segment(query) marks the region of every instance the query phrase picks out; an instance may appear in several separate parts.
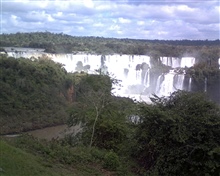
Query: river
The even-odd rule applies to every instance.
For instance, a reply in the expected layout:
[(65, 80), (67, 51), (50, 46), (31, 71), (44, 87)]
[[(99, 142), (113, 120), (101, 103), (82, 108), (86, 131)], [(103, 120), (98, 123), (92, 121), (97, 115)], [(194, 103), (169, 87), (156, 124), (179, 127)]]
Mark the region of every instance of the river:
[[(67, 135), (72, 134), (74, 135), (80, 131), (81, 129), (79, 125), (75, 126), (69, 127), (66, 125), (57, 125), (59, 126), (48, 127), (40, 129), (29, 131), (22, 134), (27, 134), (31, 135), (40, 139), (52, 140), (53, 139), (61, 139), (65, 137)], [(16, 137), (22, 135), (20, 134), (13, 134), (9, 135), (3, 135), (6, 137)]]

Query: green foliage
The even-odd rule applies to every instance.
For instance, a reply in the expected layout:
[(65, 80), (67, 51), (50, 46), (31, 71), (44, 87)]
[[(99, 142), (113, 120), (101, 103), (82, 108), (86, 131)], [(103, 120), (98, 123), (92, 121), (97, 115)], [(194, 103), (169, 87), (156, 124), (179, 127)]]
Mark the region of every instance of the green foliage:
[[(13, 139), (7, 139), (7, 143), (13, 146), (14, 149), (33, 156), (38, 155), (39, 160), (37, 160), (37, 165), (34, 156), (31, 160), (29, 159), (24, 161), (20, 158), (18, 165), (25, 169), (22, 173), (25, 171), (27, 167), (23, 167), (23, 163), (29, 162), (28, 166), (29, 168), (30, 163), (29, 161), (32, 161), (31, 164), (35, 163), (36, 165), (36, 170), (39, 169), (39, 172), (44, 174), (42, 175), (47, 175), (44, 169), (38, 167), (39, 163), (45, 166), (57, 171), (56, 175), (73, 175), (73, 176), (77, 175), (81, 176), (98, 175), (106, 175), (106, 173), (113, 175), (116, 175), (116, 170), (121, 164), (118, 157), (116, 153), (105, 151), (107, 150), (102, 150), (95, 148), (89, 148), (82, 146), (73, 147), (69, 145), (63, 140), (55, 140), (49, 141), (36, 139), (28, 135), (23, 135)], [(11, 173), (15, 173), (17, 170), (9, 164), (9, 168), (11, 168)], [(4, 165), (0, 165), (5, 172), (6, 166), (5, 168), (6, 163)], [(13, 157), (6, 159), (5, 157), (4, 160), (13, 160)], [(14, 158), (17, 159), (18, 154), (15, 154)], [(66, 168), (67, 169), (64, 173), (62, 168)], [(36, 175), (31, 173), (27, 175)], [(18, 174), (12, 174), (15, 175), (20, 175)], [(126, 170), (127, 174), (129, 172)], [(23, 158), (27, 159), (26, 157)]]
[[(19, 176), (23, 176), (27, 175), (32, 176), (42, 176), (40, 175), (49, 176), (57, 176), (62, 174), (62, 168), (60, 168), (59, 173), (56, 172), (54, 167), (52, 163), (47, 163), (44, 161), (39, 157), (12, 146), (8, 144), (4, 141), (0, 139), (0, 169), (1, 167), (0, 174), (2, 176), (10, 176), (14, 175)], [(68, 172), (65, 173), (68, 174)]]
[[(89, 148), (83, 146), (79, 146), (73, 147), (66, 143), (65, 139), (61, 140), (54, 140), (50, 141), (40, 140), (28, 135), (23, 135), (13, 139), (7, 139), (7, 143), (14, 146), (13, 148), (15, 148), (23, 152), (27, 153), (31, 153), (32, 156), (36, 155), (44, 162), (40, 162), (46, 166), (57, 170), (57, 175), (61, 175), (62, 168), (60, 168), (61, 166), (69, 170), (68, 172), (64, 172), (63, 175), (80, 175), (84, 176), (88, 175), (105, 175), (106, 173), (114, 175), (124, 175), (122, 174), (117, 174), (120, 170), (119, 166), (124, 167), (128, 166), (121, 165), (119, 157), (116, 153), (98, 149), (93, 147)], [(131, 173), (127, 170), (125, 170), (124, 173)], [(16, 168), (15, 170), (14, 167), (12, 172), (16, 172)], [(33, 158), (33, 163), (35, 163), (35, 158)], [(73, 172), (72, 174), (68, 174), (69, 172)], [(32, 175), (31, 173), (27, 175)], [(57, 168), (55, 167), (60, 166)]]
[(112, 85), (112, 81), (109, 76), (103, 75), (90, 75), (86, 74), (81, 80), (79, 85), (78, 86), (78, 92), (79, 96), (81, 95), (92, 91), (96, 93), (100, 92), (100, 91), (106, 94), (106, 95), (110, 95), (111, 93)]
[(168, 97), (164, 97), (160, 98), (156, 96), (152, 97), (153, 105), (145, 105), (147, 104), (140, 105), (140, 123), (138, 124), (135, 139), (137, 140), (136, 147), (134, 150), (134, 156), (149, 175), (174, 175), (178, 172), (178, 175), (203, 175), (207, 174), (212, 175), (216, 175), (219, 173), (220, 163), (218, 158), (220, 157), (219, 149), (220, 145), (220, 110), (218, 106), (212, 102), (206, 99), (205, 95), (178, 91), (172, 94)]
[(13, 143), (16, 147), (22, 148), (26, 150), (47, 158), (52, 161), (70, 165), (71, 164), (87, 163), (95, 161), (95, 157), (93, 157), (92, 152), (90, 153), (88, 149), (84, 147), (74, 148), (71, 146), (67, 144), (65, 140), (55, 140), (49, 141), (43, 140), (39, 140), (31, 136), (27, 135), (23, 135), (23, 136), (17, 138)]
[(201, 62), (194, 65), (194, 66), (188, 69), (187, 73), (193, 78), (194, 82), (201, 85), (204, 84), (204, 81), (206, 77), (208, 80), (208, 85), (211, 85), (217, 81), (217, 83), (220, 79), (220, 71), (218, 65), (218, 64), (213, 65), (215, 66), (211, 66), (204, 62)]
[(77, 85), (77, 101), (74, 105), (70, 110), (70, 117), (67, 124), (72, 125), (80, 124), (82, 127), (82, 132), (81, 139), (83, 144), (97, 147), (107, 149), (111, 149), (115, 151), (118, 151), (122, 143), (127, 139), (127, 135), (129, 130), (129, 124), (126, 119), (129, 114), (133, 111), (134, 104), (132, 100), (124, 98), (115, 97), (111, 96), (111, 87), (114, 80), (111, 80), (108, 76), (100, 75), (87, 75), (83, 77), (79, 85)]
[[(128, 114), (132, 112), (132, 106), (134, 106), (132, 102), (126, 99), (120, 98), (113, 98), (109, 99), (110, 103), (103, 108), (100, 112), (99, 117), (96, 123), (93, 144), (93, 146), (106, 149), (111, 149), (118, 152), (124, 146), (122, 145), (128, 138), (129, 134), (131, 131), (130, 127), (130, 123), (126, 119)], [(84, 144), (88, 145), (89, 141), (91, 137), (92, 129), (95, 118), (96, 113), (94, 107), (88, 106), (81, 104), (76, 104), (71, 110), (70, 114), (69, 125), (73, 125), (77, 123), (81, 123), (83, 129), (82, 134), (82, 138), (78, 139), (78, 142), (83, 141)], [(77, 138), (78, 136), (74, 137)]]
[(7, 133), (18, 132), (55, 124), (64, 123), (67, 116), (66, 109), (70, 98), (68, 92), (73, 83), (70, 76), (66, 72), (62, 65), (56, 63), (51, 60), (40, 58), (31, 60), (22, 58), (18, 59), (10, 58), (0, 55), (0, 72), (1, 76), (0, 85), (0, 117), (1, 133)]
[[(123, 39), (110, 38), (96, 37), (76, 37), (68, 35), (62, 33), (58, 34), (47, 32), (36, 32), (32, 33), (27, 33), (5, 34), (0, 34), (1, 40), (0, 47), (10, 47), (14, 46), (21, 47), (44, 48), (45, 52), (56, 53), (73, 53), (81, 52), (101, 54), (112, 54), (116, 53), (120, 54), (141, 55), (151, 54), (148, 52), (156, 51), (162, 54), (159, 56), (179, 57), (186, 53), (202, 58), (208, 56), (209, 58), (213, 57), (220, 56), (219, 49), (219, 40), (212, 41), (204, 40), (178, 40), (174, 41), (154, 40)], [(195, 54), (194, 50), (198, 52), (195, 52), (200, 54)]]
[(120, 143), (126, 139), (127, 128), (126, 127), (121, 121), (121, 123), (112, 117), (111, 119), (105, 118), (107, 119), (100, 119), (97, 124), (96, 127), (95, 141), (94, 141), (96, 146), (102, 148), (108, 149), (112, 149), (117, 151), (118, 148)]
[(90, 149), (83, 147), (72, 147), (68, 145), (62, 140), (58, 141), (58, 140), (49, 141), (39, 140), (28, 135), (24, 135), (17, 138), (0, 140), (0, 144), (1, 152), (0, 162), (1, 166), (0, 175), (5, 176), (17, 175), (20, 176), (26, 175), (30, 176), (35, 175), (51, 175), (58, 176), (56, 175), (77, 176), (85, 176), (96, 175), (98, 176), (105, 175), (106, 170), (102, 167), (104, 158), (106, 151), (99, 150), (95, 148)]
[(111, 151), (107, 153), (106, 154), (104, 157), (104, 166), (103, 164), (104, 168), (105, 168), (109, 170), (116, 170), (119, 166), (120, 165), (119, 158), (117, 154)]

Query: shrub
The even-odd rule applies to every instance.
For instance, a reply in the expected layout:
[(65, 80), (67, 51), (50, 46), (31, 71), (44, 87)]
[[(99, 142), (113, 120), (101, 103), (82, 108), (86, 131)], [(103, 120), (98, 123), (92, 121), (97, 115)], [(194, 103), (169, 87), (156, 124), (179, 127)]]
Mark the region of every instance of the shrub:
[(120, 164), (118, 155), (115, 153), (111, 151), (107, 153), (106, 154), (104, 157), (104, 168), (106, 168), (106, 169), (114, 171), (115, 170), (119, 167)]
[(154, 105), (144, 105), (140, 107), (140, 114), (141, 122), (138, 126), (137, 132), (135, 138), (137, 141), (136, 147), (133, 152), (136, 159), (144, 170), (148, 172), (149, 175), (176, 175), (178, 172), (178, 175), (218, 175), (220, 172), (220, 159), (219, 161), (220, 153), (220, 111), (219, 106), (208, 100), (204, 95), (179, 91), (174, 93), (169, 97), (160, 98), (156, 96), (153, 100)]

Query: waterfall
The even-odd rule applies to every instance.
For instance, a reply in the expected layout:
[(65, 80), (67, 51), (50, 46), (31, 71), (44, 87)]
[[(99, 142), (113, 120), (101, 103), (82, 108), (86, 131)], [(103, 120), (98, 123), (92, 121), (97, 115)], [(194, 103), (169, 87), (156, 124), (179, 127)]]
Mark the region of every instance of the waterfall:
[(8, 56), (16, 58), (24, 57), (25, 58), (29, 58), (33, 57), (38, 58), (42, 56), (42, 53), (33, 53), (29, 52), (31, 53), (27, 52), (19, 52), (9, 51), (11, 52), (7, 52)]
[(174, 77), (174, 81), (173, 85), (176, 91), (177, 90), (183, 90), (183, 86), (184, 76), (185, 78), (184, 74), (176, 74)]
[(220, 57), (218, 60), (219, 68), (220, 70)]
[(163, 81), (162, 78), (164, 79), (164, 74), (163, 74), (159, 76), (156, 83), (156, 91), (154, 93), (158, 94), (160, 90), (162, 81)]
[(169, 66), (173, 68), (177, 68), (179, 67), (183, 68), (188, 67), (192, 67), (195, 63), (195, 58), (193, 57), (184, 57), (180, 58), (170, 57), (160, 57), (161, 62), (165, 65)]
[(207, 78), (205, 78), (204, 83), (204, 92), (207, 92)]
[[(43, 52), (43, 49), (18, 48), (10, 49), (12, 48), (7, 48), (8, 55), (17, 58), (22, 57), (29, 58), (33, 57), (38, 58), (43, 56), (51, 59), (56, 62), (62, 63), (67, 71), (68, 72), (82, 71), (87, 72), (90, 74), (98, 74), (97, 70), (101, 69), (102, 72), (106, 74), (107, 72), (113, 77), (121, 81), (122, 87), (114, 92), (118, 95), (131, 95), (136, 97), (141, 94), (142, 97), (150, 95), (154, 92), (160, 96), (167, 96), (174, 91), (178, 89), (183, 90), (184, 74), (179, 74), (173, 70), (182, 67), (189, 67), (193, 66), (195, 62), (195, 58), (191, 57), (185, 57), (181, 58), (173, 57), (160, 57), (161, 62), (165, 65), (169, 66), (173, 68), (169, 73), (160, 75), (156, 81), (151, 71), (151, 64), (149, 56), (140, 55), (122, 55), (116, 54), (110, 55), (106, 55), (82, 54), (71, 54), (73, 53), (65, 54), (55, 54), (47, 53)], [(191, 79), (190, 77), (188, 90), (191, 90)], [(219, 63), (220, 65), (220, 58)]]
[(195, 58), (193, 57), (182, 57), (181, 62), (181, 63), (180, 67), (183, 68), (188, 67), (192, 67), (195, 63)]
[(167, 57), (160, 57), (160, 59), (162, 63), (163, 64), (169, 66), (171, 66), (169, 62), (169, 58)]
[(145, 88), (148, 88), (150, 85), (150, 69), (148, 68), (144, 76), (143, 85), (144, 83)]
[(190, 76), (189, 80), (188, 91), (191, 91), (192, 87), (191, 89), (192, 79)]
[(157, 95), (162, 96), (169, 96), (171, 93), (175, 91), (173, 84), (175, 74), (174, 73), (172, 69), (170, 72), (164, 75), (164, 79), (160, 85), (158, 91), (159, 92), (156, 92)]
[(176, 68), (181, 67), (181, 58), (171, 57), (160, 57), (161, 62), (165, 65), (168, 66), (173, 67), (171, 68)]
[(83, 66), (88, 65), (90, 66), (90, 71), (94, 73), (94, 72), (100, 68), (101, 68), (101, 56), (96, 55), (78, 54), (77, 55), (71, 54), (55, 54), (57, 55), (50, 54), (52, 55), (48, 55), (48, 57), (52, 58), (53, 61), (58, 62), (64, 64), (64, 68), (68, 71), (66, 72), (75, 72), (76, 70), (76, 66), (78, 62), (82, 62)]
[(147, 80), (146, 88), (147, 87), (151, 86), (150, 85), (150, 69), (148, 69)]
[(181, 67), (181, 58), (172, 58), (172, 68), (176, 68)]

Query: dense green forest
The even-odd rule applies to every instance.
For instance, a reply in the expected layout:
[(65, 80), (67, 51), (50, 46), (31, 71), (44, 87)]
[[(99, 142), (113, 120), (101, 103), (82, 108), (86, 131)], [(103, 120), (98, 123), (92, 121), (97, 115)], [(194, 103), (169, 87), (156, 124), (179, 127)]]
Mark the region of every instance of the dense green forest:
[(50, 126), (56, 124), (63, 124), (68, 116), (65, 110), (72, 100), (70, 96), (71, 90), (71, 83), (66, 71), (62, 67), (62, 65), (53, 62), (53, 61), (45, 59), (34, 60), (30, 60), (23, 58), (17, 59), (11, 58), (1, 55), (0, 58), (0, 73), (1, 77), (0, 82), (0, 99), (1, 133), (18, 132), (45, 126)]
[(153, 57), (161, 56), (176, 57), (181, 57), (185, 55), (189, 55), (200, 59), (204, 59), (208, 58), (213, 59), (220, 58), (220, 52), (219, 50), (220, 44), (219, 40), (210, 41), (208, 40), (152, 40), (130, 39), (102, 38), (104, 37), (77, 37), (64, 34), (56, 34), (48, 32), (36, 32), (34, 33), (27, 33), (5, 34), (0, 35), (1, 38), (0, 47), (13, 47), (11, 46), (24, 47), (41, 48), (45, 49), (45, 52), (56, 53), (72, 53), (82, 51), (82, 52), (102, 54), (112, 54), (116, 53), (121, 54), (146, 55), (149, 55)]

